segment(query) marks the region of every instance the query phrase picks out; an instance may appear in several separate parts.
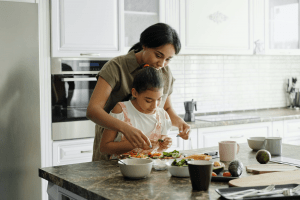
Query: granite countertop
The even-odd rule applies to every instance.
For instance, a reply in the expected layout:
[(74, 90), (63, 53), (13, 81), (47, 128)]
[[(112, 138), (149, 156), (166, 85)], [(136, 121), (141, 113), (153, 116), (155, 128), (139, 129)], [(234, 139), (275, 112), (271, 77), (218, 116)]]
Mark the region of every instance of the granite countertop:
[[(208, 191), (193, 191), (190, 180), (189, 178), (182, 178), (172, 177), (167, 170), (163, 171), (156, 171), (153, 169), (149, 177), (139, 180), (133, 180), (124, 178), (120, 172), (117, 161), (98, 161), (78, 164), (50, 167), (39, 169), (39, 177), (47, 180), (84, 198), (94, 200), (103, 199), (197, 199), (201, 200), (212, 199), (221, 199), (219, 195), (214, 190), (218, 188), (227, 188), (229, 187), (227, 182), (212, 182)], [(256, 152), (251, 150), (246, 143), (240, 144), (240, 151), (237, 157), (244, 165), (244, 170), (241, 177), (252, 176), (252, 174), (245, 171), (245, 166), (252, 164), (258, 164), (255, 158)], [(300, 152), (300, 146), (298, 146), (283, 144), (282, 149), (282, 156), (284, 156), (296, 159), (300, 159), (299, 154), (295, 154), (295, 152)], [(183, 151), (182, 152), (187, 154), (200, 153), (216, 150), (218, 147), (211, 147), (202, 149)], [(219, 161), (218, 157), (212, 161)]]
[[(192, 128), (201, 128), (212, 127), (221, 126), (236, 125), (243, 124), (256, 123), (265, 122), (280, 121), (287, 120), (300, 119), (300, 110), (291, 109), (287, 108), (276, 108), (272, 109), (265, 109), (246, 111), (225, 112), (219, 113), (210, 113), (205, 115), (214, 115), (233, 114), (237, 114), (243, 116), (255, 116), (260, 118), (247, 119), (235, 120), (217, 121), (211, 122), (205, 121), (195, 120), (195, 122), (187, 122), (191, 127)], [(195, 116), (204, 116), (204, 114), (195, 114)], [(171, 130), (177, 130), (177, 128), (173, 126)], [(183, 118), (184, 118), (184, 115), (178, 115)]]

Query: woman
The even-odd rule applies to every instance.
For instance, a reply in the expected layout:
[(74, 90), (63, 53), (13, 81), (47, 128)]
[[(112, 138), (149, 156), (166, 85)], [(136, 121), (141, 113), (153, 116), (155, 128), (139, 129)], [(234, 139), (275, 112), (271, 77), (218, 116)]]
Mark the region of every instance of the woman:
[(184, 139), (188, 139), (190, 128), (175, 112), (171, 104), (170, 96), (172, 92), (173, 83), (174, 79), (168, 66), (167, 66), (174, 55), (179, 53), (181, 45), (176, 31), (166, 24), (158, 23), (149, 27), (142, 32), (140, 38), (140, 42), (134, 45), (129, 51), (127, 55), (117, 57), (107, 62), (97, 75), (98, 80), (88, 106), (87, 111), (87, 118), (96, 123), (94, 144), (93, 151), (93, 161), (109, 159), (109, 155), (105, 155), (100, 152), (100, 144), (104, 127), (123, 133), (128, 141), (136, 148), (148, 149), (152, 147), (149, 138), (141, 131), (120, 120), (113, 117), (108, 114), (118, 102), (130, 100), (132, 84), (135, 76), (144, 64), (148, 64), (154, 67), (161, 72), (165, 80), (162, 100), (160, 104), (169, 115), (173, 125), (179, 128), (179, 136)]

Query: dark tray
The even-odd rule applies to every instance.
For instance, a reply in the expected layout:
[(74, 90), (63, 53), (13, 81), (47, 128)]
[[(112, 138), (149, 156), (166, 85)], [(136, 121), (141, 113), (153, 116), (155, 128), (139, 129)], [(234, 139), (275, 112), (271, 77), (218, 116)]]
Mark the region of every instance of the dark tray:
[(231, 180), (239, 178), (240, 177), (224, 177), (222, 174), (224, 173), (222, 172), (216, 176), (212, 176), (212, 177), (211, 181), (220, 182), (227, 182)]
[[(268, 186), (254, 186), (252, 187), (232, 187), (228, 188), (218, 189), (215, 190), (218, 194), (222, 196), (223, 199), (233, 199), (232, 197), (230, 198), (226, 198), (224, 195), (228, 194), (226, 193), (236, 192), (249, 189), (262, 189)], [(292, 196), (285, 196), (282, 194), (270, 195), (266, 196), (250, 197), (245, 197), (242, 199), (297, 199), (299, 200), (300, 198), (300, 191), (296, 191)], [(285, 188), (290, 189), (292, 189), (299, 185), (297, 184), (287, 184), (283, 185), (277, 185), (275, 186), (275, 190), (280, 190)]]

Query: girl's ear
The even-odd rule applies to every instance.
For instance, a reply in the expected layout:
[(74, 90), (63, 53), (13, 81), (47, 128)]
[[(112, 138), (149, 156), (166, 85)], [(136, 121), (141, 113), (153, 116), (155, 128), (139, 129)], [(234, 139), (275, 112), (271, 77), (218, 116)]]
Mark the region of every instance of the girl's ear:
[(132, 88), (131, 92), (133, 97), (136, 98), (137, 98), (138, 94), (138, 93), (135, 88)]

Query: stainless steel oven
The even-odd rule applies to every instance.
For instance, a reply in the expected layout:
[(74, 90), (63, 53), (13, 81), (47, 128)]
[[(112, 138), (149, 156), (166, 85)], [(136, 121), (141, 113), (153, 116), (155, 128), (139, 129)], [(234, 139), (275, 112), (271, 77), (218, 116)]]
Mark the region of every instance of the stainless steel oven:
[(59, 140), (94, 137), (95, 124), (86, 118), (86, 112), (89, 101), (96, 84), (97, 83), (96, 76), (107, 60), (72, 59), (53, 58), (51, 61), (51, 86), (52, 108), (52, 140)]

